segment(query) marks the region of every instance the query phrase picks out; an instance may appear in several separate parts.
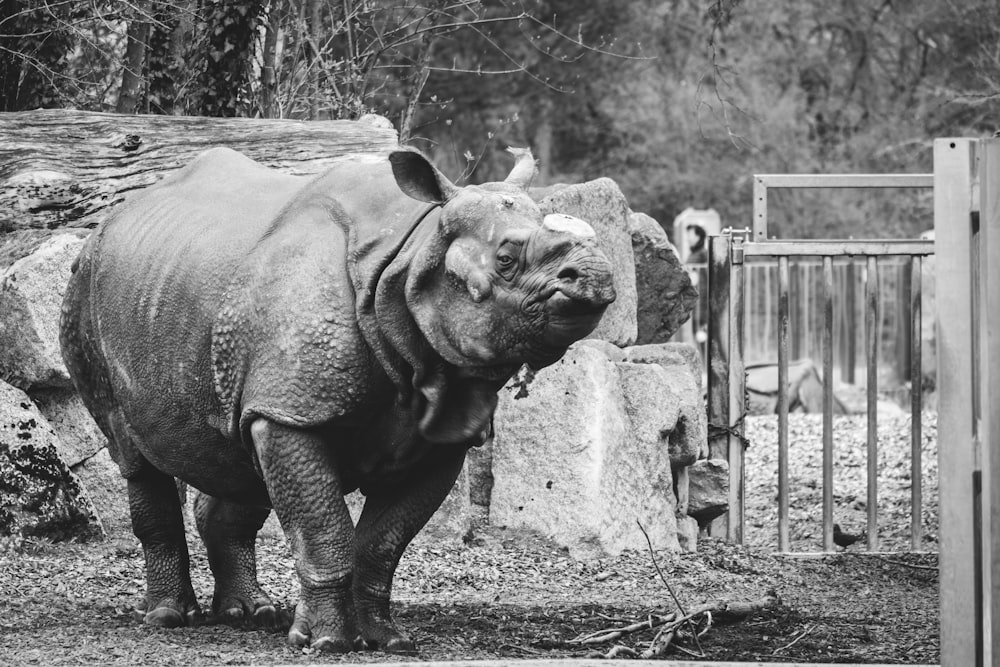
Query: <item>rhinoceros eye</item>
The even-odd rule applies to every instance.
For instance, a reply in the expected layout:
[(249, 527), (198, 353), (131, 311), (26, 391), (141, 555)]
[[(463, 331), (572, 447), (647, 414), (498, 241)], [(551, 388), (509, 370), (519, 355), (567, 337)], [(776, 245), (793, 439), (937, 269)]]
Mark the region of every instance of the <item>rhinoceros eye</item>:
[(496, 271), (506, 280), (512, 279), (517, 270), (518, 255), (515, 248), (511, 247), (511, 244), (505, 244), (497, 251), (496, 260)]

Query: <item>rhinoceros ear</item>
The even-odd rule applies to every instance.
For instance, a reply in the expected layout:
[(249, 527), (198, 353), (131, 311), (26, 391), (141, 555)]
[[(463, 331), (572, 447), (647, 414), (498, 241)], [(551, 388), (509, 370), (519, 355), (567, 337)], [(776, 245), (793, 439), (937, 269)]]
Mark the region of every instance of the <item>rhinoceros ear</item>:
[(419, 152), (412, 150), (398, 150), (391, 153), (389, 157), (396, 183), (404, 193), (416, 200), (435, 203), (443, 203), (449, 200), (459, 189), (438, 170)]

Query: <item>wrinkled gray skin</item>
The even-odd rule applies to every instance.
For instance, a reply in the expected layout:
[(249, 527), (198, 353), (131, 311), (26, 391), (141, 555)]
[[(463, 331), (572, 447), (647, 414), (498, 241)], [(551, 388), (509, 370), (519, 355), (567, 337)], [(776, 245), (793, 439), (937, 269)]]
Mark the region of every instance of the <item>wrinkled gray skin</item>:
[[(271, 600), (257, 582), (253, 539), (273, 506), (292, 547), (301, 591), (288, 641), (337, 652), (365, 647), (412, 654), (416, 646), (389, 618), (392, 576), (404, 549), (445, 498), (460, 470), (468, 447), (481, 445), (496, 405), (496, 393), (523, 362), (539, 368), (558, 360), (569, 344), (591, 332), (614, 295), (610, 264), (596, 245), (588, 224), (563, 216), (543, 216), (526, 192), (535, 164), (524, 150), (507, 181), (458, 188), (417, 152), (402, 149), (385, 158), (359, 158), (311, 179), (277, 174), (227, 149), (214, 149), (133, 200), (91, 236), (74, 267), (62, 311), (61, 340), (65, 361), (84, 401), (105, 434), (128, 485), (133, 528), (144, 549), (147, 575), (145, 623), (171, 627), (188, 624), (200, 613), (189, 577), (182, 515), (173, 477), (197, 489), (193, 508), (215, 580), (213, 612), (224, 619), (272, 627), (279, 621)], [(355, 529), (342, 496), (359, 487), (367, 498)]]

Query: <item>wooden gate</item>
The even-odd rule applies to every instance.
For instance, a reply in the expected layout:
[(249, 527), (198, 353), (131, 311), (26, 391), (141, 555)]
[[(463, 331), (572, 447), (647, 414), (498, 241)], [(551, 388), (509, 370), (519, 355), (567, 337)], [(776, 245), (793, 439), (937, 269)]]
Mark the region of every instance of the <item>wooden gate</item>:
[(868, 427), (867, 450), (867, 547), (871, 552), (879, 549), (877, 511), (877, 397), (878, 379), (879, 267), (881, 258), (900, 257), (908, 260), (910, 275), (910, 375), (917, 379), (917, 390), (911, 392), (911, 506), (911, 545), (915, 551), (921, 546), (921, 390), (921, 259), (935, 251), (932, 240), (838, 240), (828, 241), (768, 239), (767, 188), (931, 188), (934, 179), (928, 174), (852, 175), (755, 175), (753, 229), (729, 230), (709, 240), (709, 361), (708, 366), (710, 449), (711, 457), (728, 459), (730, 467), (730, 511), (714, 524), (711, 531), (741, 544), (744, 524), (743, 423), (747, 410), (745, 375), (745, 329), (746, 265), (759, 261), (777, 261), (778, 347), (777, 351), (778, 387), (778, 551), (790, 553), (788, 459), (789, 261), (808, 258), (822, 262), (822, 332), (823, 428), (822, 451), (823, 550), (833, 552), (833, 427), (834, 397), (833, 388), (835, 263), (852, 267), (860, 261), (865, 274), (865, 335)]
[[(711, 533), (739, 543), (743, 540), (745, 378), (744, 359), (744, 271), (746, 263), (765, 257), (778, 261), (778, 299), (779, 551), (788, 552), (788, 265), (791, 258), (821, 257), (823, 277), (823, 549), (832, 552), (832, 507), (833, 395), (832, 386), (834, 263), (859, 259), (866, 273), (865, 310), (866, 367), (868, 374), (868, 550), (878, 549), (877, 496), (876, 332), (879, 304), (876, 295), (880, 258), (892, 256), (910, 257), (912, 318), (910, 334), (912, 377), (920, 378), (920, 270), (922, 258), (935, 253), (937, 350), (939, 403), (938, 423), (941, 625), (941, 661), (942, 665), (993, 665), (1000, 657), (1000, 571), (1000, 139), (939, 139), (934, 142), (934, 173), (904, 175), (758, 176), (755, 180), (753, 229), (729, 230), (710, 239), (708, 372), (710, 455), (730, 462), (730, 501), (728, 513), (712, 524)], [(933, 186), (935, 241), (793, 241), (767, 239), (767, 187), (929, 187)], [(912, 494), (911, 547), (920, 547), (920, 431), (921, 391), (911, 391)]]

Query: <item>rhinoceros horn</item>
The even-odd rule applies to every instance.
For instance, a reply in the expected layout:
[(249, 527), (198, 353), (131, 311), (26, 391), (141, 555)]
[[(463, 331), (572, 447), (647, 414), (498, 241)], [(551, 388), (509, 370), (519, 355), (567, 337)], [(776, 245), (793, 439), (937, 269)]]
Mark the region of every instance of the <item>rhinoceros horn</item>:
[(516, 185), (526, 190), (537, 173), (537, 166), (530, 149), (526, 148), (511, 147), (506, 148), (508, 152), (515, 156), (516, 161), (514, 166), (504, 182), (510, 184)]

